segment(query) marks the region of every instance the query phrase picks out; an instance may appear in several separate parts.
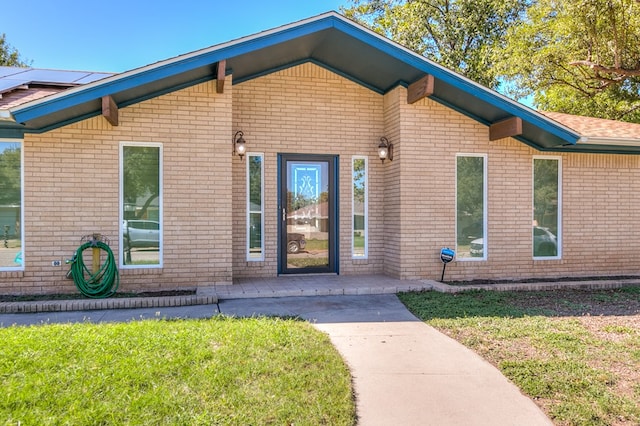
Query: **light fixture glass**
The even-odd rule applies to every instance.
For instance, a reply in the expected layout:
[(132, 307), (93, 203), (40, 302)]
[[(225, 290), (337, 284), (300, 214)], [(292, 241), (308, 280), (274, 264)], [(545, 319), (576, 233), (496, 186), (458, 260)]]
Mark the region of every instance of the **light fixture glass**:
[(241, 161), (246, 152), (246, 143), (243, 137), (243, 132), (241, 131), (237, 131), (234, 136), (232, 141), (233, 147), (233, 154), (236, 155), (236, 154), (240, 157)]
[(393, 144), (390, 143), (386, 137), (381, 137), (380, 142), (378, 146), (378, 153), (380, 160), (384, 163), (385, 160), (388, 159), (391, 161), (393, 160)]

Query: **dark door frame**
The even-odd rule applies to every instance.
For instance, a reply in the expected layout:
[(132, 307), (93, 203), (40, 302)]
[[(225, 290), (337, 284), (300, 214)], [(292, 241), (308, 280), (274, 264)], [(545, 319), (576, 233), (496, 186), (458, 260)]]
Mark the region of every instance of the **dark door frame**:
[[(279, 153), (278, 158), (278, 209), (277, 213), (278, 233), (278, 274), (334, 273), (339, 275), (339, 187), (338, 171), (339, 167), (339, 156), (335, 155), (313, 154), (297, 154)], [(328, 267), (291, 268), (287, 268), (287, 224), (286, 215), (287, 189), (287, 163), (291, 161), (296, 162), (313, 161), (326, 161), (328, 165), (328, 217), (329, 221), (328, 228)]]

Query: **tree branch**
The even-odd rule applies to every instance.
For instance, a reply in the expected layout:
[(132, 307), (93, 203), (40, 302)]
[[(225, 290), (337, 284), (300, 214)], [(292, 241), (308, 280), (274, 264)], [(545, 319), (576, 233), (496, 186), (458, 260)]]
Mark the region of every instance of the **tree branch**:
[(640, 69), (636, 68), (632, 69), (628, 69), (620, 67), (608, 67), (591, 61), (585, 60), (581, 60), (577, 61), (573, 61), (568, 64), (578, 66), (585, 66), (590, 68), (595, 71), (617, 74), (625, 77), (629, 77), (640, 76)]

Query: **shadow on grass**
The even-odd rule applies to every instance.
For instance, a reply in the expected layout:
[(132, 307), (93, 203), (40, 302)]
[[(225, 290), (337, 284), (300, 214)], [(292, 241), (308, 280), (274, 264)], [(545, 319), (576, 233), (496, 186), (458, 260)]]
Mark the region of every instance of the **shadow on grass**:
[(439, 318), (484, 317), (501, 317), (548, 316), (581, 316), (640, 315), (640, 286), (629, 286), (610, 290), (586, 290), (570, 289), (539, 291), (507, 291), (473, 290), (452, 294), (447, 294), (430, 291), (403, 293), (399, 295), (400, 300), (416, 315), (424, 320)]

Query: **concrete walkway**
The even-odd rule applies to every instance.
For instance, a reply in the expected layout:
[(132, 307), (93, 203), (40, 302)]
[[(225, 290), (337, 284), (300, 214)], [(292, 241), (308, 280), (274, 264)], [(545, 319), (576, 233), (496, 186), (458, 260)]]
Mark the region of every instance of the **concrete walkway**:
[(311, 322), (315, 327), (329, 335), (331, 340), (348, 364), (352, 373), (357, 404), (358, 424), (363, 426), (414, 425), (517, 426), (552, 425), (550, 421), (538, 407), (496, 369), (470, 350), (419, 320), (408, 311), (395, 295), (333, 296), (252, 299), (250, 303), (241, 299), (220, 301), (220, 312), (238, 316), (265, 315), (297, 315)]
[(269, 315), (302, 317), (328, 335), (349, 366), (352, 373), (357, 406), (358, 424), (363, 426), (376, 425), (551, 425), (550, 421), (532, 401), (526, 397), (496, 369), (470, 350), (420, 321), (409, 312), (393, 293), (399, 291), (433, 287), (434, 282), (401, 281), (378, 276), (373, 277), (343, 278), (315, 276), (271, 281), (261, 286), (254, 282), (225, 287), (224, 298), (214, 287), (203, 292), (217, 291), (212, 297), (219, 300), (217, 304), (196, 304), (188, 306), (155, 306), (133, 309), (100, 309), (0, 314), (0, 326), (77, 321), (105, 322), (160, 318), (207, 318), (220, 313), (235, 316)]

